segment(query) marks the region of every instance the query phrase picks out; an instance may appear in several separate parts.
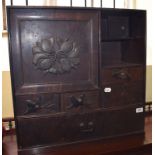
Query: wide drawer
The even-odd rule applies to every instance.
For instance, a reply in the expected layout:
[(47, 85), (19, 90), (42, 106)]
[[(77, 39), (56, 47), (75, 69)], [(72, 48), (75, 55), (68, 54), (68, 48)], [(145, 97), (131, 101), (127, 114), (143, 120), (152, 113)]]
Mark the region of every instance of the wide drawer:
[(131, 82), (136, 81), (143, 80), (144, 75), (144, 71), (143, 67), (139, 66), (135, 67), (124, 67), (110, 68), (106, 68), (102, 69), (102, 74), (101, 81), (102, 85), (106, 84), (107, 83), (116, 83), (127, 82)]
[(85, 92), (81, 92), (69, 93), (62, 94), (61, 101), (62, 99), (62, 107), (65, 112), (83, 112), (93, 110), (97, 108), (99, 108), (99, 103), (100, 105), (99, 98), (99, 91), (89, 91)]
[(102, 106), (105, 108), (121, 106), (125, 106), (133, 104), (143, 104), (144, 102), (144, 97), (145, 93), (144, 92), (143, 83), (141, 82), (134, 82), (132, 83), (111, 84), (108, 84), (103, 86), (102, 93)]
[(72, 115), (59, 115), (51, 117), (51, 116), (47, 117), (29, 118), (18, 118), (17, 120), (18, 126), (17, 130), (19, 143), (20, 148), (34, 147), (40, 145), (38, 146), (49, 145), (54, 146), (59, 145), (63, 145), (71, 143), (80, 142), (110, 137), (135, 133), (139, 133), (143, 132), (144, 126), (144, 120), (143, 107), (135, 106), (122, 109), (112, 110), (95, 111), (91, 113), (80, 114)]
[(16, 96), (15, 105), (15, 110), (16, 116), (23, 116), (37, 115), (52, 114), (56, 113), (60, 111), (60, 95), (58, 94), (54, 94), (50, 93), (52, 94), (38, 94), (24, 95)]
[(31, 118), (18, 118), (18, 132), (19, 144), (21, 148), (23, 148), (41, 145), (58, 145), (76, 142), (77, 141), (81, 141), (90, 139), (103, 137), (104, 133), (104, 113), (100, 112), (94, 112), (96, 113), (91, 113), (72, 115), (58, 115), (46, 117)]

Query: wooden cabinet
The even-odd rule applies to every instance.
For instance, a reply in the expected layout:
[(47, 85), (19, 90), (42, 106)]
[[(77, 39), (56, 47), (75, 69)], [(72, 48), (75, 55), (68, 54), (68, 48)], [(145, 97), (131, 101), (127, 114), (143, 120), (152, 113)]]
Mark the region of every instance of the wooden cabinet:
[(33, 155), (36, 149), (42, 150), (47, 148), (84, 142), (119, 136), (134, 134), (139, 134), (144, 132), (144, 119), (143, 108), (145, 101), (145, 64), (146, 60), (145, 29), (146, 12), (141, 10), (131, 10), (92, 8), (80, 8), (46, 7), (7, 7), (8, 21), (10, 61), (14, 108), (17, 130), (17, 137), (19, 152), (22, 155), (27, 148)]

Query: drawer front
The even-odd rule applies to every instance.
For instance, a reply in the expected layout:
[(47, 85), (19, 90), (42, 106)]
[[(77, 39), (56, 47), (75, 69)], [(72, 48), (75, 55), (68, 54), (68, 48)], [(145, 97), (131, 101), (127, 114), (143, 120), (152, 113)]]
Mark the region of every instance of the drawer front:
[(143, 106), (130, 106), (132, 107), (116, 110), (110, 110), (105, 112), (104, 132), (107, 134), (104, 136), (110, 137), (108, 136), (112, 137), (120, 135), (125, 135), (135, 133), (140, 133), (144, 131), (144, 113)]
[(62, 102), (63, 110), (67, 112), (81, 112), (93, 110), (99, 107), (99, 92), (97, 91), (91, 91), (89, 92), (81, 92), (71, 93), (67, 93), (62, 95)]
[(57, 145), (62, 145), (76, 142), (104, 138), (109, 137), (114, 137), (119, 135), (123, 135), (141, 132), (144, 130), (144, 113), (136, 108), (142, 109), (144, 107), (136, 107), (134, 106), (129, 108), (117, 110), (111, 110), (99, 111), (92, 113), (73, 115), (66, 115), (51, 117), (43, 117), (27, 119), (21, 118), (17, 118), (18, 124), (18, 136), (19, 144), (20, 148), (35, 147), (35, 146), (50, 145), (56, 146)]
[(144, 74), (144, 72), (143, 67), (126, 67), (122, 68), (106, 68), (102, 70), (102, 74), (101, 81), (102, 79), (102, 84), (111, 83), (131, 82), (136, 81), (143, 80)]
[(65, 115), (61, 116), (45, 117), (33, 118), (29, 119), (23, 118), (18, 118), (18, 132), (19, 144), (21, 148), (32, 147), (32, 146), (43, 145), (49, 145), (47, 144), (54, 145), (58, 145), (70, 143), (74, 142), (79, 141), (102, 137), (104, 134), (103, 130), (104, 128), (104, 113), (100, 112), (96, 112), (94, 113), (89, 113), (81, 115), (80, 114), (76, 115)]
[(138, 82), (138, 83), (120, 84), (105, 85), (103, 88), (102, 93), (102, 103), (103, 107), (107, 108), (111, 107), (120, 106), (125, 106), (133, 104), (143, 104), (144, 100), (144, 91), (142, 83)]
[(28, 95), (16, 96), (15, 108), (16, 116), (20, 116), (25, 115), (23, 116), (36, 115), (40, 115), (56, 113), (60, 111), (60, 95), (58, 94), (35, 94), (31, 95)]
[(109, 38), (115, 38), (120, 39), (118, 38), (122, 39), (120, 38), (125, 38), (129, 37), (129, 17), (121, 16), (120, 17), (116, 16), (109, 16), (108, 18), (109, 32), (108, 30), (109, 34)]

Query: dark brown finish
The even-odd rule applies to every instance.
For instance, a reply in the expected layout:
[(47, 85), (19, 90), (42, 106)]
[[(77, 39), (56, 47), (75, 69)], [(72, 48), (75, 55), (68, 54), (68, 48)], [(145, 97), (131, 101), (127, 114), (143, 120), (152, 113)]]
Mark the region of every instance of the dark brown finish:
[(35, 94), (31, 95), (27, 95), (17, 96), (16, 99), (16, 115), (19, 116), (36, 115), (40, 115), (51, 114), (60, 112), (61, 108), (60, 101), (60, 95), (58, 94)]
[(102, 85), (107, 84), (113, 84), (111, 83), (116, 84), (116, 83), (119, 84), (123, 82), (124, 83), (132, 82), (136, 82), (144, 80), (143, 74), (144, 76), (144, 70), (143, 66), (139, 66), (129, 67), (128, 66), (126, 67), (123, 66), (123, 68), (120, 64), (120, 67), (115, 67), (103, 68), (102, 73)]
[[(40, 155), (79, 155), (83, 154), (88, 155), (94, 154), (95, 155), (135, 155), (152, 155), (152, 117), (148, 115), (145, 119), (145, 137), (137, 136), (130, 136), (120, 137), (108, 140), (101, 141), (89, 143), (85, 143), (76, 145), (73, 145), (56, 149), (49, 149), (42, 151), (38, 149), (40, 148), (34, 150), (33, 153), (35, 152)], [(17, 149), (16, 136), (14, 135), (10, 135), (12, 136), (8, 136), (4, 137), (3, 142), (3, 155), (17, 155)], [(25, 154), (27, 155), (31, 155), (31, 154), (28, 149)]]
[(116, 39), (116, 38), (119, 39), (127, 38), (129, 35), (129, 17), (117, 16), (119, 17), (115, 16), (109, 16), (108, 19), (108, 34), (109, 38)]
[[(105, 116), (104, 118), (104, 113), (100, 112), (96, 112), (92, 113), (79, 114), (67, 115), (57, 115), (50, 117), (51, 116), (44, 117), (40, 117), (28, 119), (18, 119), (18, 127), (20, 132), (19, 135), (19, 140), (21, 145), (20, 148), (25, 148), (40, 145), (45, 145), (50, 144), (55, 146), (56, 145), (62, 145), (70, 143), (73, 143), (84, 140), (94, 139), (104, 135), (105, 132), (103, 132), (104, 128), (104, 122)], [(29, 133), (29, 137), (25, 134), (26, 132)], [(31, 126), (28, 125), (31, 124)], [(29, 128), (26, 127), (29, 126)]]
[[(143, 105), (143, 99), (144, 93), (142, 85), (142, 82), (129, 83), (127, 84), (122, 82), (121, 84), (111, 84), (103, 85), (102, 97), (102, 101), (103, 107), (107, 107), (106, 108), (110, 107), (123, 106), (132, 105), (134, 104)], [(105, 91), (108, 89), (112, 90), (109, 92)]]
[[(57, 92), (79, 90), (95, 89), (98, 88), (98, 47), (98, 11), (84, 11), (80, 13), (76, 10), (70, 12), (66, 10), (55, 10), (45, 9), (40, 16), (41, 8), (37, 11), (33, 11), (33, 9), (25, 9), (24, 13), (21, 8), (19, 14), (16, 8), (13, 13), (10, 17), (10, 22), (15, 24), (11, 25), (12, 28), (10, 41), (14, 41), (15, 45), (11, 47), (12, 51), (16, 51), (11, 55), (12, 61), (16, 63), (13, 74), (16, 78), (14, 83), (15, 87), (15, 94), (22, 94), (44, 92)], [(79, 52), (79, 60), (58, 59), (57, 64), (56, 71), (60, 72), (68, 71), (68, 67), (76, 67), (75, 63), (80, 65), (68, 74), (67, 73), (62, 76), (61, 74), (52, 75), (36, 69), (33, 63), (38, 64), (37, 66), (47, 67), (48, 63), (52, 64), (51, 61), (51, 55), (47, 56), (43, 54), (38, 55), (34, 59), (34, 55), (32, 53), (32, 48), (36, 47), (36, 42), (45, 41), (43, 40), (51, 37), (61, 39), (63, 40), (68, 39), (73, 43), (76, 44), (73, 52), (72, 57), (77, 48)], [(42, 49), (47, 53), (43, 43)], [(58, 42), (53, 45), (58, 46)], [(46, 62), (42, 61), (43, 57)], [(32, 12), (30, 16), (30, 11)], [(30, 17), (34, 16), (35, 18)]]
[(50, 37), (50, 38), (41, 40), (41, 42), (36, 42), (36, 46), (35, 44), (32, 49), (33, 57), (33, 64), (37, 67), (35, 68), (41, 70), (46, 73), (57, 74), (63, 74), (67, 72), (71, 72), (72, 69), (76, 69), (80, 63), (79, 52), (79, 48), (76, 43), (77, 42), (74, 42), (68, 38), (63, 39), (61, 38), (55, 37), (57, 38)]
[[(144, 114), (145, 92), (145, 11), (112, 9), (92, 8), (88, 9), (82, 8), (31, 7), (8, 7), (8, 21), (10, 44), (10, 58), (15, 117), (16, 122), (18, 146), (20, 154), (37, 154), (38, 147), (40, 154), (52, 149), (69, 147), (70, 144), (79, 145), (84, 145), (84, 142), (100, 141), (114, 137), (136, 134), (144, 134)], [(137, 21), (141, 23), (141, 25), (137, 24)]]
[(98, 108), (100, 107), (99, 102), (99, 97), (100, 99), (99, 92), (97, 91), (92, 91), (90, 92), (81, 92), (71, 93), (67, 93), (62, 95), (62, 102), (63, 110), (67, 112), (71, 112), (75, 113), (90, 111), (90, 110), (93, 111), (93, 110)]
[[(136, 113), (135, 110), (138, 107), (131, 107), (121, 110), (98, 111), (89, 113), (82, 114), (62, 115), (62, 117), (59, 115), (43, 117), (31, 118), (32, 119), (24, 118), (18, 119), (19, 137), (19, 141), (21, 145), (20, 148), (35, 147), (33, 146), (41, 145), (41, 146), (46, 144), (61, 145), (78, 142), (83, 140), (87, 141), (91, 139), (91, 140), (95, 140), (96, 138), (103, 137), (111, 137), (116, 135), (130, 134), (138, 132), (143, 132), (144, 122), (143, 117), (143, 113)], [(28, 135), (24, 133), (29, 133), (29, 137)], [(126, 117), (122, 116), (126, 115)], [(31, 124), (31, 126), (28, 125)]]

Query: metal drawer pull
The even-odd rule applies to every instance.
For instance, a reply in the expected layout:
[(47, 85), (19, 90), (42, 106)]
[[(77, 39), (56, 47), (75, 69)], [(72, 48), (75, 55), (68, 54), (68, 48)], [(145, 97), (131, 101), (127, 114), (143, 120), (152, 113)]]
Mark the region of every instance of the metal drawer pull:
[(78, 97), (71, 96), (70, 101), (70, 105), (66, 108), (68, 109), (77, 108), (81, 106), (83, 106), (85, 97), (85, 94), (83, 94)]
[(91, 126), (95, 124), (91, 121), (89, 122), (88, 123), (89, 126)]
[(113, 77), (124, 80), (130, 80), (130, 76), (128, 72), (126, 71), (121, 70), (119, 71), (113, 72), (112, 75)]
[(40, 110), (46, 110), (46, 109), (50, 110), (48, 109), (52, 110), (50, 111), (55, 110), (55, 104), (50, 100), (43, 101), (45, 100), (40, 96), (35, 99), (33, 100), (27, 100), (25, 101), (26, 105), (26, 109), (24, 113), (24, 115), (32, 113), (34, 113)]
[(90, 129), (85, 129), (81, 130), (81, 132), (86, 133), (90, 133), (94, 131), (94, 128), (88, 128)]
[(123, 24), (121, 27), (121, 30), (125, 31), (123, 30), (125, 30), (125, 26)]
[(80, 124), (80, 127), (84, 127), (84, 123), (82, 121)]
[(79, 125), (80, 127), (80, 131), (84, 133), (90, 133), (94, 131), (94, 126), (93, 128), (94, 123), (91, 121), (89, 121), (88, 124), (84, 124), (82, 121)]

